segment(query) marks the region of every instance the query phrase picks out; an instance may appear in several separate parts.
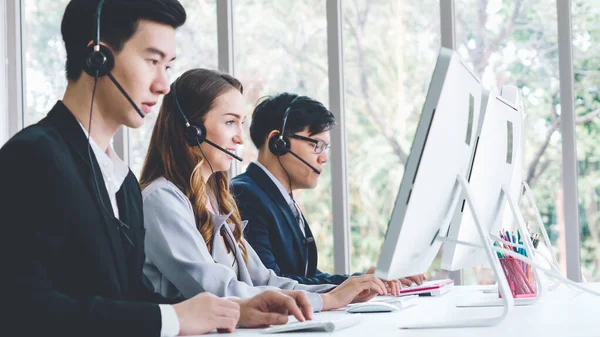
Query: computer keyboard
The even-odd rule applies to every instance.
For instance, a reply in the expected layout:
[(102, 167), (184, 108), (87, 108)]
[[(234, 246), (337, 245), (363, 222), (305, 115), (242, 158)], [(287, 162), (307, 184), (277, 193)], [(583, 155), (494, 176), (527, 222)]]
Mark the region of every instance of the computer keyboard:
[(417, 301), (419, 296), (415, 294), (411, 294), (413, 295), (397, 296), (384, 296), (380, 298), (378, 297), (371, 299), (371, 302), (380, 302), (392, 304), (396, 305), (400, 308), (405, 308), (410, 306), (416, 304)]
[(441, 279), (439, 280), (425, 281), (420, 285), (414, 284), (408, 287), (403, 286), (400, 291), (400, 296), (420, 294), (418, 295), (425, 295), (438, 296), (447, 293), (451, 289), (455, 282), (451, 279)]
[(339, 319), (321, 320), (313, 320), (302, 322), (295, 322), (277, 326), (273, 326), (263, 330), (261, 332), (265, 334), (273, 333), (302, 331), (303, 332), (331, 332), (336, 331), (357, 325), (361, 322), (360, 315), (362, 314), (356, 314), (351, 316), (347, 316)]
[(405, 309), (411, 306), (416, 305), (419, 297), (419, 295), (411, 295), (409, 296), (386, 296), (376, 297), (367, 302), (350, 304), (346, 310), (349, 313), (363, 313), (386, 312), (394, 312)]

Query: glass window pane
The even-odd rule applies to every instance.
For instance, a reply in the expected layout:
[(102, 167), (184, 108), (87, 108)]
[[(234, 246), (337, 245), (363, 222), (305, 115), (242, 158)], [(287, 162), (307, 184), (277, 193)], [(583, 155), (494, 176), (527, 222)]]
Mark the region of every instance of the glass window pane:
[[(250, 139), (248, 129), (251, 122), (251, 113), (258, 99), (264, 96), (285, 92), (289, 92), (308, 96), (328, 105), (327, 37), (325, 1), (317, 0), (283, 0), (279, 1), (265, 0), (239, 0), (234, 2), (234, 10), (235, 76), (242, 81), (248, 104), (248, 115), (246, 123), (245, 141), (241, 152), (244, 159), (242, 170), (257, 157), (257, 151)], [(316, 189), (300, 191), (295, 196), (309, 223), (316, 240), (319, 252), (318, 267), (321, 271), (333, 272), (333, 246), (331, 200), (331, 177), (329, 165), (326, 165)]]
[[(218, 69), (217, 23), (216, 0), (180, 0), (187, 13), (187, 19), (185, 24), (177, 30), (176, 36), (177, 42), (177, 59), (174, 61), (170, 78), (171, 82), (184, 72), (192, 68)], [(130, 129), (130, 165), (133, 172), (139, 177), (144, 162), (152, 131), (163, 98), (154, 107), (152, 113), (147, 115), (143, 126), (137, 129)], [(183, 133), (183, 123), (181, 131)]]
[[(522, 94), (525, 110), (524, 120), (525, 142), (523, 177), (530, 185), (553, 245), (559, 249), (559, 260), (563, 262), (564, 252), (564, 222), (562, 218), (562, 190), (560, 178), (561, 160), (561, 141), (557, 121), (559, 117), (559, 105), (558, 50), (556, 4), (556, 0), (526, 1), (492, 1), (456, 0), (457, 48), (461, 55), (468, 63), (486, 87), (499, 89), (504, 85), (517, 85)], [(491, 270), (478, 268), (473, 271), (465, 270), (465, 284), (494, 282)], [(526, 201), (521, 202), (525, 218), (535, 231), (537, 223)]]
[[(345, 91), (347, 122), (348, 175), (351, 230), (351, 258), (352, 272), (362, 272), (376, 264), (404, 170), (404, 165), (411, 146), (440, 47), (439, 2), (434, 0), (418, 1), (381, 1), (359, 0), (343, 2), (344, 22), (344, 51)], [(430, 269), (429, 278), (440, 278), (438, 257)]]
[(600, 122), (598, 118), (600, 111), (600, 97), (598, 93), (600, 80), (600, 62), (598, 58), (600, 51), (600, 7), (597, 2), (583, 1), (573, 1), (572, 13), (573, 31), (573, 46), (575, 85), (575, 110), (577, 125), (576, 130), (577, 144), (579, 199), (580, 204), (579, 211), (581, 230), (581, 245), (582, 275), (590, 282), (600, 281), (600, 158), (600, 151), (598, 151), (598, 140), (600, 136)]
[(66, 54), (60, 30), (61, 20), (68, 0), (23, 0), (23, 60), (26, 107), (24, 114), (24, 127), (28, 126), (37, 122), (45, 116), (58, 100), (62, 98), (67, 82), (65, 74), (65, 68)]
[[(0, 67), (0, 120), (2, 121), (0, 127), (0, 146), (1, 148), (8, 139), (9, 131), (9, 115), (8, 99), (7, 95), (8, 87), (7, 88), (8, 80), (7, 67), (4, 65)], [(0, 24), (0, 55), (6, 57), (7, 53), (7, 24)], [(6, 12), (6, 6), (0, 6), (0, 15), (5, 21), (7, 17)]]

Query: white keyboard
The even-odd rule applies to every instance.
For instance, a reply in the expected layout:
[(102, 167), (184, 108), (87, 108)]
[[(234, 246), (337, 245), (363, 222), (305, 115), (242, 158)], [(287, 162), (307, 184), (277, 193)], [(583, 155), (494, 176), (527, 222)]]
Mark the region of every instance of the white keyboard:
[(411, 306), (416, 305), (419, 297), (418, 295), (412, 295), (408, 296), (399, 297), (393, 296), (388, 296), (376, 297), (367, 302), (350, 304), (345, 312), (352, 313), (366, 313), (389, 312), (394, 312), (405, 309)]
[(371, 302), (380, 302), (392, 304), (398, 306), (400, 309), (409, 307), (416, 304), (418, 300), (419, 295), (406, 295), (402, 296), (383, 296), (380, 298), (376, 297), (371, 300)]
[(361, 323), (360, 314), (357, 314), (333, 320), (313, 320), (302, 322), (295, 322), (277, 326), (273, 326), (263, 330), (261, 332), (266, 334), (297, 331), (310, 332), (332, 332), (347, 328)]
[(414, 284), (408, 287), (403, 286), (400, 291), (401, 292), (400, 296), (412, 295), (419, 294), (427, 294), (433, 296), (438, 296), (447, 293), (451, 289), (454, 284), (453, 280), (449, 279), (441, 279), (439, 280), (425, 281), (420, 285)]

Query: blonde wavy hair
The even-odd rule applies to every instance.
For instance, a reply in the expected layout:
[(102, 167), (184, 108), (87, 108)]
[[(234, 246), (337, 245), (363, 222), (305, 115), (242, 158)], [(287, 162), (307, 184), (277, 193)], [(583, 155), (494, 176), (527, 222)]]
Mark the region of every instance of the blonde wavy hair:
[[(234, 225), (233, 235), (237, 245), (241, 250), (245, 263), (248, 258), (247, 248), (243, 240), (243, 234), (241, 217), (235, 201), (230, 191), (228, 172), (214, 172), (215, 179), (209, 179), (206, 184), (201, 169), (204, 159), (196, 155), (193, 151), (197, 147), (190, 147), (184, 137), (184, 120), (177, 109), (172, 92), (164, 96), (152, 135), (140, 179), (140, 184), (143, 190), (153, 181), (159, 178), (164, 177), (178, 187), (189, 199), (193, 208), (197, 228), (211, 252), (212, 251), (214, 226), (209, 212), (206, 206), (209, 200), (209, 192), (220, 191), (215, 197), (220, 208), (217, 213), (224, 214), (232, 213), (228, 220)], [(212, 109), (215, 101), (219, 96), (231, 90), (237, 90), (243, 93), (243, 87), (238, 80), (226, 74), (211, 70), (203, 69), (193, 69), (186, 72), (171, 85), (176, 85), (177, 98), (182, 109), (189, 120), (203, 122), (207, 113)]]

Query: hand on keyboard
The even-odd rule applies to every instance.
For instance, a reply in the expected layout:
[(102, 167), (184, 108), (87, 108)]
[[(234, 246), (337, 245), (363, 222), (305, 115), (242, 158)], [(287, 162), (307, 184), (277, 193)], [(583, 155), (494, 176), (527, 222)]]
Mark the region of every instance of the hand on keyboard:
[[(394, 296), (399, 296), (401, 293), (401, 289), (404, 287), (411, 286), (414, 282), (418, 285), (422, 284), (425, 279), (426, 281), (426, 277), (423, 273), (419, 275), (411, 276), (404, 278), (393, 280), (388, 281), (380, 280), (385, 284), (387, 293)], [(375, 270), (375, 267), (372, 267), (367, 270), (365, 274), (374, 274)]]
[(352, 276), (345, 281), (340, 285), (329, 292), (321, 295), (323, 302), (323, 311), (336, 309), (344, 306), (350, 303), (365, 302), (377, 295), (386, 295), (385, 286), (382, 281), (373, 275), (362, 275), (360, 276)]
[(410, 276), (399, 280), (403, 285), (409, 287), (413, 285), (413, 284), (420, 285), (426, 280), (426, 276), (423, 274), (419, 274), (421, 275)]

